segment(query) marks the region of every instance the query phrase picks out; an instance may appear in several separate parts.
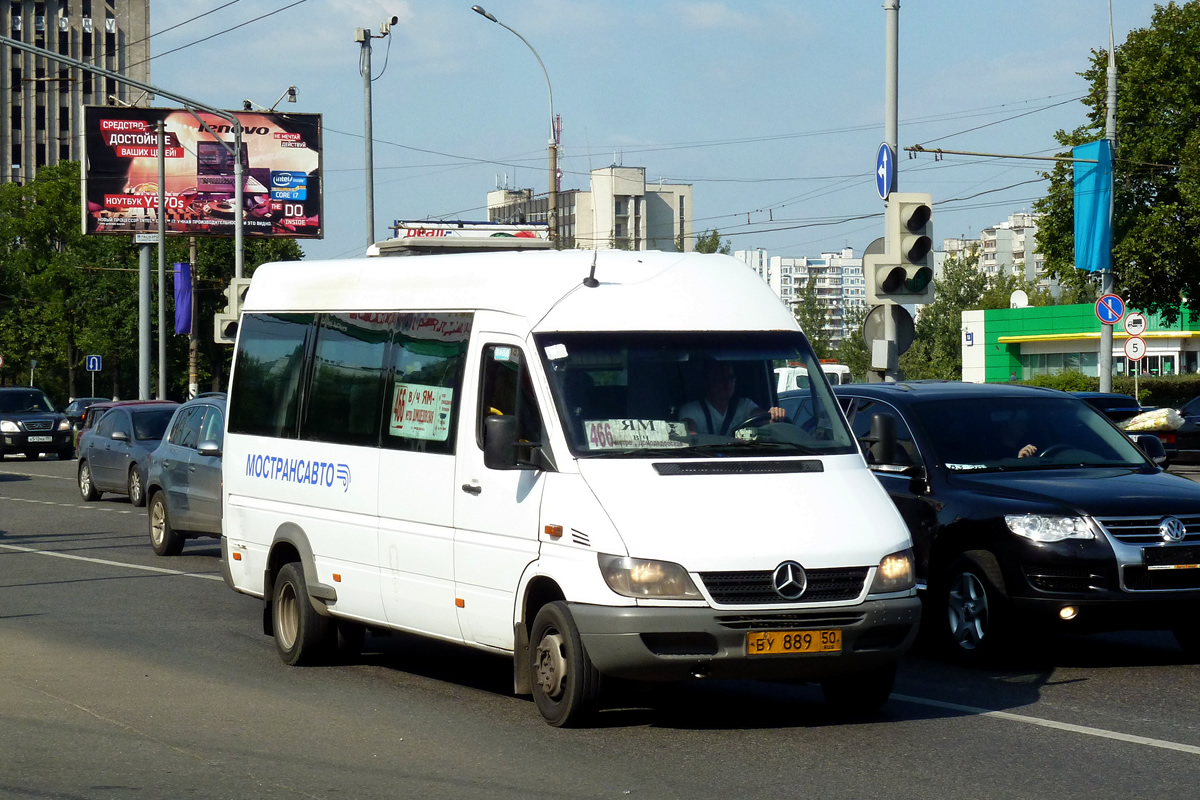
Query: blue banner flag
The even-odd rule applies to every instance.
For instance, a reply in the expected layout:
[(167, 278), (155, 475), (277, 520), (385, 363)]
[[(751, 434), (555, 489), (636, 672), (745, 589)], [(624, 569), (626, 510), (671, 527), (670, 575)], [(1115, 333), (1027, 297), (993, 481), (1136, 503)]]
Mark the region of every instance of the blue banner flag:
[(1074, 227), (1075, 267), (1088, 272), (1097, 272), (1111, 268), (1112, 231), (1113, 167), (1109, 140), (1104, 139), (1072, 148), (1074, 158), (1091, 160), (1098, 163), (1074, 162)]
[(175, 263), (174, 268), (175, 327), (175, 334), (181, 334), (190, 333), (192, 318), (192, 283), (189, 263)]

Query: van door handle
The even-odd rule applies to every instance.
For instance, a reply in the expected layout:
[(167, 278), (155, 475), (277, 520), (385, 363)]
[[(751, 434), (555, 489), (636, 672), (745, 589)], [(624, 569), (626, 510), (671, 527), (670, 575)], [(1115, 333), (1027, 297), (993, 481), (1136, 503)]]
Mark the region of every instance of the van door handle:
[(461, 487), (463, 491), (473, 495), (477, 495), (481, 494), (482, 488), (481, 486), (468, 484), (463, 484)]

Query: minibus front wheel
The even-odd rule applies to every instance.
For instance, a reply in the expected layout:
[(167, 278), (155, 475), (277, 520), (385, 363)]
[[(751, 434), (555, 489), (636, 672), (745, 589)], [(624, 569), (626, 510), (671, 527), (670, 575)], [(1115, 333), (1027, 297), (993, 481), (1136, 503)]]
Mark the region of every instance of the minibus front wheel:
[(308, 593), (301, 563), (289, 562), (281, 568), (275, 580), (272, 605), (272, 626), (277, 652), (286, 664), (296, 666), (318, 663), (324, 654), (331, 620), (318, 614), (314, 608)]
[(529, 652), (533, 699), (539, 711), (548, 723), (556, 727), (570, 727), (585, 722), (596, 708), (600, 691), (600, 674), (593, 665), (582, 643), (580, 635), (567, 605), (559, 600), (547, 604), (538, 611), (531, 630)]

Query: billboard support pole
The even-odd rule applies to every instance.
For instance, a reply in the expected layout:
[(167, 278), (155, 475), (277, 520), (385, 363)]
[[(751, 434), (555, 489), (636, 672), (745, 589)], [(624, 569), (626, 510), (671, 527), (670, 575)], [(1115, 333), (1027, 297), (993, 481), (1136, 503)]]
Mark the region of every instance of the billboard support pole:
[[(129, 77), (67, 56), (49, 52), (45, 49), (5, 36), (0, 36), (0, 44), (55, 62), (68, 65), (85, 72), (106, 77), (114, 81), (178, 102), (194, 114), (196, 109), (219, 117), (229, 122), (235, 137), (233, 150), (225, 140), (217, 140), (235, 156), (235, 199), (239, 206), (234, 216), (235, 228), (235, 275), (241, 278), (243, 269), (243, 220), (240, 149), (242, 132), (238, 119), (234, 113), (211, 106)], [(86, 215), (82, 221), (86, 227)], [(146, 380), (148, 390), (149, 376)]]
[(151, 393), (151, 344), (150, 321), (151, 291), (151, 244), (139, 244), (139, 281), (138, 304), (139, 313), (138, 384), (138, 400), (149, 400)]
[(197, 254), (197, 246), (196, 239), (193, 235), (189, 240), (189, 257), (192, 283), (191, 302), (191, 319), (189, 335), (189, 383), (187, 399), (194, 399), (198, 393), (198, 342), (196, 312), (197, 280), (196, 266)]
[(158, 205), (157, 211), (158, 233), (158, 366), (157, 399), (166, 399), (166, 332), (165, 289), (165, 264), (166, 260), (165, 245), (165, 124), (160, 120), (157, 124)]

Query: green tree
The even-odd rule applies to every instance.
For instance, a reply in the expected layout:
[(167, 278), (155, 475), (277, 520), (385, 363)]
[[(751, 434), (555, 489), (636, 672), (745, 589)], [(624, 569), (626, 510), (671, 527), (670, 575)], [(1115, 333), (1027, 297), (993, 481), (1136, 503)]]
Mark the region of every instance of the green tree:
[[(988, 278), (977, 269), (978, 255), (974, 250), (963, 256), (948, 255), (943, 265), (942, 277), (934, 281), (934, 302), (923, 308), (916, 322), (913, 346), (899, 358), (900, 369), (908, 379), (932, 379), (961, 380), (962, 359), (961, 350), (961, 311), (978, 307), (981, 299), (988, 290)], [(1004, 307), (1008, 307), (1006, 294)]]
[(870, 365), (870, 355), (862, 331), (863, 324), (870, 309), (866, 307), (856, 307), (845, 310), (845, 335), (834, 354), (838, 362), (847, 366), (851, 371), (852, 379), (857, 382), (865, 381)]
[(722, 243), (718, 229), (714, 229), (707, 233), (703, 233), (698, 236), (694, 248), (694, 252), (701, 253), (718, 253), (727, 255), (731, 253), (731, 245), (727, 240)]
[[(1200, 165), (1200, 47), (1200, 1), (1155, 6), (1150, 27), (1132, 31), (1116, 53), (1118, 72), (1117, 135), (1114, 204), (1113, 263), (1115, 285), (1131, 306), (1162, 314), (1169, 322), (1177, 319), (1182, 298), (1200, 298)], [(1041, 215), (1037, 237), (1039, 251), (1046, 256), (1046, 266), (1077, 297), (1084, 296), (1083, 286), (1094, 285), (1095, 277), (1074, 275), (1073, 202), (1073, 170), (1070, 162), (1060, 162), (1046, 175), (1050, 180), (1049, 191), (1034, 207)], [(1066, 147), (1104, 138), (1108, 52), (1093, 49), (1089, 67), (1081, 74), (1091, 86), (1083, 101), (1089, 108), (1087, 123), (1070, 132), (1059, 131), (1055, 138)]]
[(830, 314), (828, 307), (821, 300), (816, 289), (817, 275), (814, 273), (809, 275), (807, 283), (794, 304), (792, 308), (795, 317), (818, 358), (827, 358), (830, 354), (831, 344), (829, 332), (825, 329), (829, 322)]

